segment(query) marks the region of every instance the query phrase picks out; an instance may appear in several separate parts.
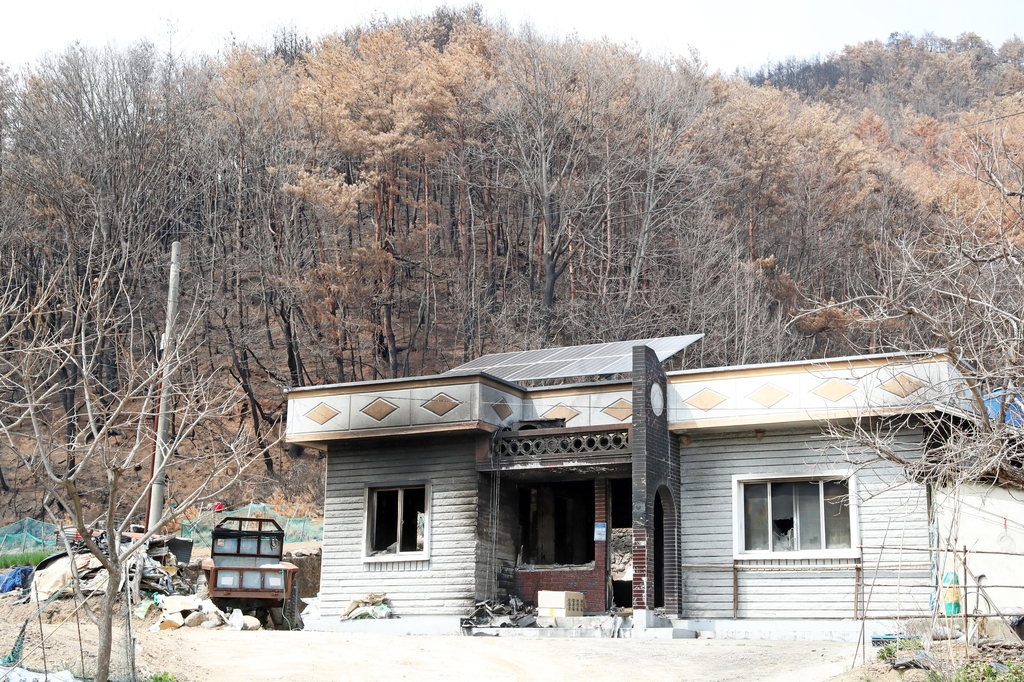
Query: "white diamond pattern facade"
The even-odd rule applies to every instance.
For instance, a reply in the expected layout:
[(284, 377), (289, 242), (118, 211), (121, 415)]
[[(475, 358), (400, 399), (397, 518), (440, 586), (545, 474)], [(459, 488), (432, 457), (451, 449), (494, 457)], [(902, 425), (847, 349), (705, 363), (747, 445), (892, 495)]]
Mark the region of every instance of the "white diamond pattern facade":
[[(950, 402), (950, 386), (960, 379), (954, 367), (941, 356), (904, 357), (869, 356), (833, 361), (818, 361), (765, 366), (702, 369), (668, 373), (666, 405), (670, 427), (676, 431), (763, 423), (784, 424), (848, 418), (867, 410), (877, 413), (933, 410)], [(289, 396), (288, 440), (295, 443), (316, 443), (378, 429), (408, 428), (421, 431), (440, 430), (455, 427), (494, 430), (524, 419), (564, 419), (568, 427), (590, 427), (631, 423), (632, 397), (629, 379), (596, 384), (532, 389), (487, 377), (467, 375), (441, 375), (396, 382), (369, 382), (341, 387), (294, 390)]]

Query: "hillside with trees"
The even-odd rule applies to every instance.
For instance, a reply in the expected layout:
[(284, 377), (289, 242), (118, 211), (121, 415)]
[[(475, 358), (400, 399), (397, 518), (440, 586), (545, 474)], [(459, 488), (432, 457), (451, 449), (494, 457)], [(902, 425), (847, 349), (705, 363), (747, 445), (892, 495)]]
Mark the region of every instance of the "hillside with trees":
[[(163, 331), (170, 243), (183, 243), (182, 300), (191, 315), (187, 368), (237, 393), (217, 435), (189, 447), (214, 450), (234, 432), (245, 434), (262, 479), (232, 488), (234, 496), (284, 494), (316, 501), (322, 474), (314, 454), (278, 445), (288, 387), (444, 372), (482, 353), (704, 332), (685, 360), (690, 368), (937, 347), (953, 349), (975, 364), (986, 389), (1020, 386), (1024, 169), (1024, 41), (1015, 38), (996, 48), (970, 33), (954, 38), (900, 36), (853, 45), (827, 58), (779, 63), (745, 75), (710, 73), (698, 54), (656, 59), (625, 46), (488, 25), (472, 8), (358, 27), (314, 40), (282, 31), (271, 46), (233, 45), (219, 54), (184, 57), (145, 44), (96, 50), (75, 45), (17, 72), (0, 69), (0, 274), (13, 303), (0, 323), (5, 378), (28, 375), (52, 388), (45, 408), (59, 417), (71, 471), (83, 437), (67, 424), (87, 424), (85, 387), (101, 386), (112, 395), (146, 362), (156, 366)], [(17, 462), (10, 440), (0, 444), (0, 521), (42, 514), (43, 494)], [(27, 328), (64, 353), (41, 370), (18, 365)], [(0, 412), (14, 431), (24, 383), (0, 383)], [(130, 485), (141, 486), (148, 471), (126, 467)], [(185, 483), (171, 479), (171, 499), (184, 499)], [(33, 311), (29, 327), (15, 325), (19, 311)], [(103, 487), (89, 504), (108, 504)]]

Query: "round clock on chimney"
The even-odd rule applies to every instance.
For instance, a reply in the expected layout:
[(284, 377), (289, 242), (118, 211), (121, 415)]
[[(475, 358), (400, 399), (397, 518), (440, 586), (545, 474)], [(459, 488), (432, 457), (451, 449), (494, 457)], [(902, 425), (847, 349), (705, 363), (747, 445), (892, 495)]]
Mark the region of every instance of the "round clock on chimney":
[(650, 404), (655, 416), (661, 417), (665, 404), (665, 398), (663, 390), (660, 383), (654, 383), (651, 388), (650, 393)]

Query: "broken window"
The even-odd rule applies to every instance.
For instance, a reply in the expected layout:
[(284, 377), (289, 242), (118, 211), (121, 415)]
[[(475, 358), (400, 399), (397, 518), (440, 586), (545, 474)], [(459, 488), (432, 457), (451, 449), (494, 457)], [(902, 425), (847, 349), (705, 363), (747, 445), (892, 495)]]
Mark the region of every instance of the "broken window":
[(520, 485), (519, 490), (519, 507), (521, 558), (522, 564), (547, 565), (553, 564), (570, 565), (586, 564), (594, 560), (594, 481), (573, 482)]
[(371, 489), (368, 495), (368, 554), (373, 555), (423, 552), (425, 550), (427, 505), (426, 485), (403, 487)]
[(780, 552), (848, 549), (852, 547), (852, 538), (848, 482), (843, 480), (811, 480), (807, 481), (782, 481), (748, 482), (742, 484), (743, 536), (743, 551), (763, 551)]

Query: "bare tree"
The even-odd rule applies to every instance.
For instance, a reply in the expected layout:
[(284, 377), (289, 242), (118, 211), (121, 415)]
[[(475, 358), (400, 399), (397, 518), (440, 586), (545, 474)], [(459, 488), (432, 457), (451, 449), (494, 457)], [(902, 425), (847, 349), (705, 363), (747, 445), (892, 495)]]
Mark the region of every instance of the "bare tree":
[(561, 42), (544, 39), (529, 29), (518, 40), (508, 36), (496, 47), (498, 78), (489, 107), (500, 137), (499, 158), (514, 170), (518, 185), (530, 200), (531, 217), (536, 212), (537, 232), (533, 233), (534, 222), (531, 218), (530, 253), (539, 245), (542, 292), (541, 336), (549, 343), (558, 281), (570, 265), (569, 250), (587, 233), (597, 229), (607, 212), (606, 178), (610, 170), (605, 166), (612, 157), (605, 150), (609, 139), (620, 140), (613, 132), (622, 120), (622, 96), (628, 87), (624, 73), (615, 69), (614, 50), (603, 52), (574, 40)]
[[(246, 431), (238, 427), (237, 406), (243, 396), (238, 386), (221, 375), (204, 373), (198, 360), (193, 336), (205, 310), (194, 302), (178, 320), (179, 342), (158, 356), (149, 339), (155, 325), (142, 314), (142, 306), (129, 294), (126, 269), (110, 259), (94, 264), (95, 279), (77, 292), (59, 288), (64, 272), (55, 271), (50, 287), (33, 292), (9, 285), (0, 299), (0, 312), (8, 322), (0, 337), (0, 432), (3, 446), (14, 454), (46, 492), (46, 507), (56, 523), (69, 518), (88, 550), (108, 572), (109, 581), (98, 612), (99, 644), (96, 680), (108, 679), (113, 618), (128, 563), (153, 534), (192, 504), (214, 496), (236, 481), (260, 452)], [(174, 502), (154, 524), (152, 530), (125, 544), (121, 536), (144, 512), (150, 485), (138, 472), (146, 470), (154, 449), (155, 401), (160, 383), (170, 381), (174, 427), (167, 449), (167, 461), (156, 466), (155, 476), (170, 476)], [(62, 401), (70, 390), (79, 409), (67, 411)], [(71, 386), (62, 370), (73, 366)], [(101, 529), (106, 539), (105, 546), (92, 531)], [(93, 519), (88, 510), (98, 505), (101, 510)], [(113, 349), (116, 367), (106, 367)]]
[(1019, 153), (1024, 125), (1018, 118), (992, 117), (979, 123), (973, 114), (958, 128), (948, 146), (949, 170), (939, 180), (945, 189), (937, 229), (896, 235), (881, 244), (876, 259), (878, 270), (864, 285), (861, 294), (840, 302), (822, 305), (794, 317), (794, 324), (809, 318), (834, 318), (853, 328), (869, 328), (883, 346), (936, 348), (954, 360), (962, 377), (950, 383), (938, 400), (950, 414), (926, 424), (937, 434), (925, 459), (909, 458), (893, 444), (890, 426), (872, 421), (844, 430), (841, 437), (871, 447), (877, 456), (903, 465), (915, 478), (943, 484), (998, 479), (1024, 487), (1021, 447), (1024, 432), (1024, 218), (1024, 172)]

